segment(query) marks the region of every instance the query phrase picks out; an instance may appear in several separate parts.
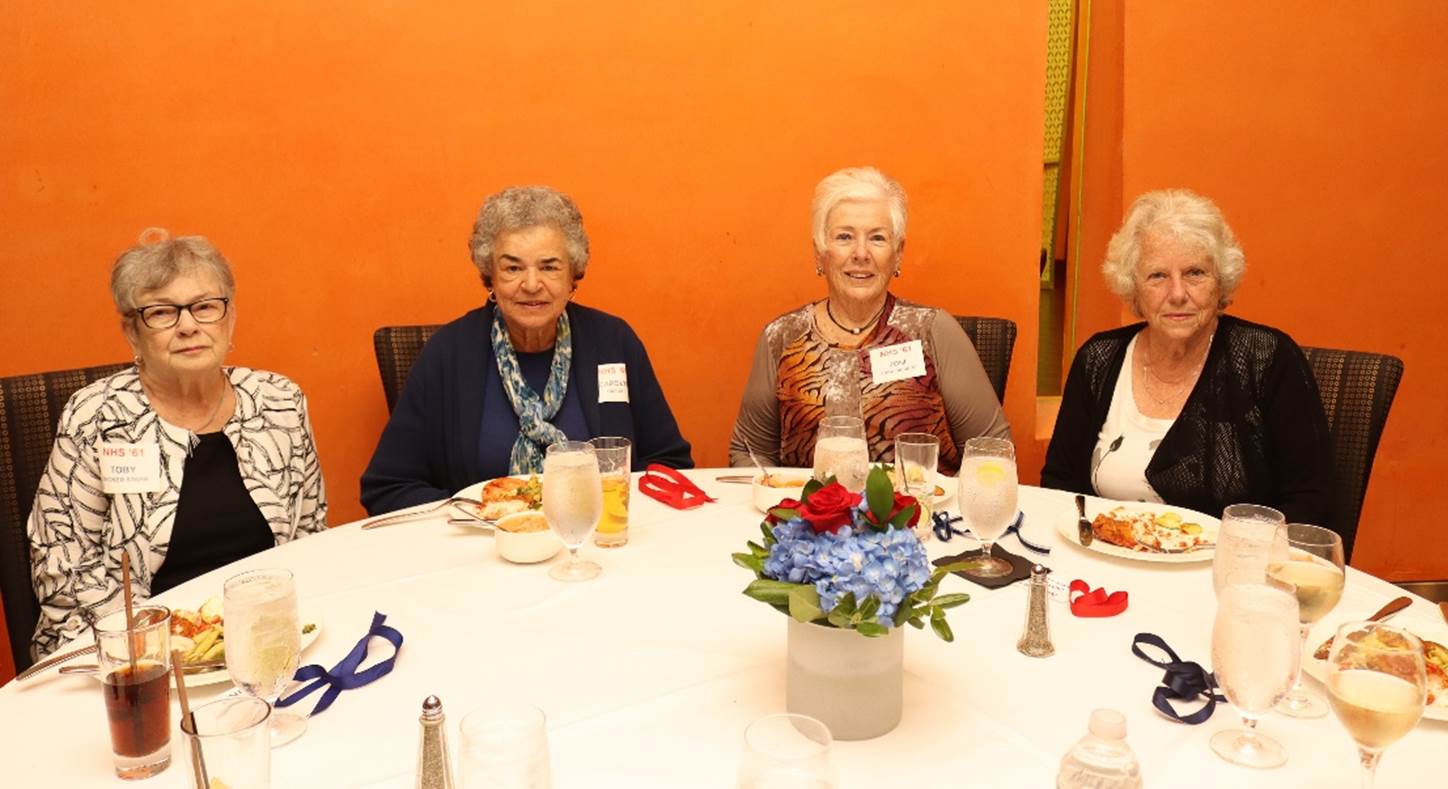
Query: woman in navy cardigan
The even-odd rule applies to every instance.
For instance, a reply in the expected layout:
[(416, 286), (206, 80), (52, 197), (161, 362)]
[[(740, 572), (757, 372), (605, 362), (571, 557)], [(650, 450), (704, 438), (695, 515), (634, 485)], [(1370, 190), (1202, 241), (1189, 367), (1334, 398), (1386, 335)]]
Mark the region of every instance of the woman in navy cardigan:
[(498, 476), (541, 471), (544, 451), (549, 443), (608, 435), (631, 439), (635, 471), (655, 462), (679, 469), (693, 466), (689, 443), (682, 437), (641, 341), (624, 320), (570, 301), (588, 263), (588, 243), (579, 212), (569, 197), (548, 187), (514, 187), (488, 197), (475, 224), (469, 248), (489, 295), (489, 303), (442, 327), (423, 348), (361, 481), (362, 504), (373, 515), (444, 498), (473, 483)]

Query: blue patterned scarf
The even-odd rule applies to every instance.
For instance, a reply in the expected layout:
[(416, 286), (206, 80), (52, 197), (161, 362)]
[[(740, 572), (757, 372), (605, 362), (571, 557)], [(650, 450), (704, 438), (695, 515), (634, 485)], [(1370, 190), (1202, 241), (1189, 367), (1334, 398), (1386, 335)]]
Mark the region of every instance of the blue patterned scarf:
[(566, 311), (559, 316), (550, 373), (541, 398), (532, 390), (521, 373), (516, 354), (509, 338), (500, 312), (495, 310), (491, 339), (497, 367), (507, 396), (519, 421), (520, 430), (510, 455), (510, 474), (537, 473), (542, 471), (546, 446), (568, 439), (564, 432), (548, 421), (557, 415), (564, 401), (571, 364), (572, 349), (570, 324)]

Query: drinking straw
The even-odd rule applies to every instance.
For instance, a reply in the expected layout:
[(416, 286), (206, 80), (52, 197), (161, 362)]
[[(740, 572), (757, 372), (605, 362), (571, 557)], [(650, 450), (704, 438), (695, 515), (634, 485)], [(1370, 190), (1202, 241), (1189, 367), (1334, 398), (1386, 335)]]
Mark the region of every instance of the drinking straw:
[(132, 681), (138, 681), (135, 651), (135, 626), (129, 554), (123, 550), (122, 557), (122, 574), (126, 627), (127, 631), (126, 642)]
[(200, 736), (195, 719), (190, 710), (184, 678), (183, 662), (185, 655), (179, 650), (173, 650), (172, 655), (172, 666), (182, 717), (184, 734), (188, 728), (186, 724), (189, 720), (192, 765), (198, 789), (207, 789), (210, 783), (204, 761)]

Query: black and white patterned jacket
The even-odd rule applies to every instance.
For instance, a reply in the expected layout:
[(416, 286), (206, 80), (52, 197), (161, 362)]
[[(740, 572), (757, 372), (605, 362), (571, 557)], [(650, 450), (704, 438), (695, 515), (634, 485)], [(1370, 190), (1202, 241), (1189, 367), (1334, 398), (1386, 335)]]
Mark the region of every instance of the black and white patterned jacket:
[[(149, 404), (135, 367), (100, 380), (74, 393), (62, 413), (48, 466), (41, 480), (28, 524), (33, 582), (42, 609), (30, 650), (37, 657), (47, 654), (85, 630), (89, 614), (104, 615), (121, 604), (121, 551), (129, 553), (135, 594), (147, 597), (152, 580), (165, 558), (178, 505), (184, 467), (191, 445), (191, 432), (162, 421)], [(325, 529), (326, 501), (322, 476), (303, 392), (292, 381), (276, 373), (234, 367), (225, 369), (236, 395), (235, 412), (222, 428), (235, 449), (242, 481), (280, 543)], [(96, 447), (100, 440), (159, 444), (164, 488), (157, 493), (103, 494)]]

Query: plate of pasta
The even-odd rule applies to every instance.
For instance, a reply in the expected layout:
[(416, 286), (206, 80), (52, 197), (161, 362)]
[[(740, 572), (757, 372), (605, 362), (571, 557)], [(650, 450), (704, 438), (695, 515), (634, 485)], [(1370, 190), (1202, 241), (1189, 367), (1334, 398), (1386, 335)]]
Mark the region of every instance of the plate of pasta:
[[(1087, 497), (1087, 517), (1091, 523), (1093, 539), (1083, 549), (1111, 556), (1140, 561), (1170, 563), (1212, 562), (1220, 523), (1218, 519), (1189, 509), (1150, 502), (1123, 502)], [(1080, 546), (1076, 513), (1072, 510), (1069, 517), (1062, 517), (1057, 524), (1058, 531), (1067, 542)]]

